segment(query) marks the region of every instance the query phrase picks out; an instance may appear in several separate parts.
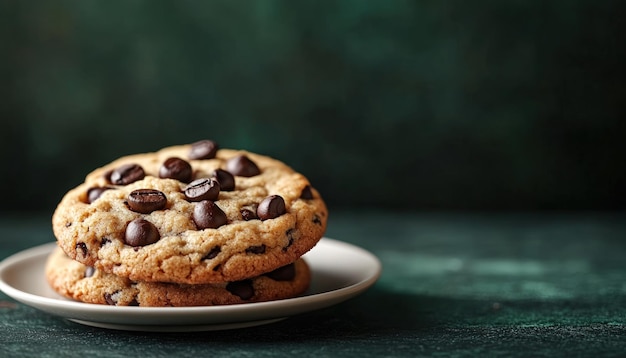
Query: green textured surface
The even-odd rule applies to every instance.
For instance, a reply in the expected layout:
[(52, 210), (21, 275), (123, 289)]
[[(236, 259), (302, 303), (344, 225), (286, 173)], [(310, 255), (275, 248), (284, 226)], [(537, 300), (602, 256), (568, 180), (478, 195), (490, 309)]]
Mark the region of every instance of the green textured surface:
[[(16, 303), (0, 293), (0, 357), (53, 357), (194, 356), (206, 355), (247, 357), (284, 356), (459, 356), (621, 356), (626, 349), (626, 242), (626, 217), (621, 214), (478, 215), (450, 214), (446, 215), (370, 212), (341, 212), (332, 215), (328, 236), (359, 245), (375, 253), (383, 262), (383, 273), (378, 283), (363, 295), (334, 307), (295, 317), (270, 325), (231, 331), (174, 334), (113, 331), (86, 327), (51, 316)], [(0, 221), (1, 248), (0, 258), (29, 247), (52, 240), (47, 218), (5, 218)]]
[(626, 5), (625, 1), (565, 0), (545, 1), (334, 0), (182, 1), (0, 0), (0, 160), (13, 175), (0, 175), (0, 186), (21, 188), (4, 194), (2, 210), (51, 211), (64, 191), (80, 182), (88, 171), (119, 156), (210, 137), (227, 147), (243, 148), (275, 156), (308, 175), (334, 208), (367, 207), (375, 208), (513, 210), (554, 209), (624, 209), (626, 170), (626, 66)]

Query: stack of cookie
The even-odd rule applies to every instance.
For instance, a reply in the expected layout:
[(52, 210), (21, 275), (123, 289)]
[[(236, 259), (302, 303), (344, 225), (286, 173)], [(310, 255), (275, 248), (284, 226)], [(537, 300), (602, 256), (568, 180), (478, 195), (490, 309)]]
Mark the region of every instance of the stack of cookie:
[(250, 152), (218, 148), (216, 142), (204, 140), (192, 144), (165, 148), (157, 152), (123, 157), (87, 175), (85, 182), (68, 192), (62, 199), (53, 216), (53, 228), (59, 247), (50, 255), (46, 267), (46, 277), (52, 288), (64, 296), (85, 302), (124, 306), (187, 306), (231, 304), (282, 299), (297, 296), (306, 290), (310, 281), (309, 268), (301, 256), (315, 246), (326, 230), (327, 210), (321, 197), (305, 177), (278, 160)]

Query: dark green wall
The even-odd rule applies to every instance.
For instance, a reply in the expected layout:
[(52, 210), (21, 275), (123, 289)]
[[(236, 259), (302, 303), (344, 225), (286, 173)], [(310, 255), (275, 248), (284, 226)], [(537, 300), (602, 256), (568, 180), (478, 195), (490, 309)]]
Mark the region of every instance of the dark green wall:
[(626, 1), (261, 1), (0, 1), (1, 144), (3, 209), (51, 211), (66, 190), (78, 184), (88, 171), (121, 155), (154, 150), (164, 146), (212, 137), (224, 147), (241, 148), (276, 156), (308, 176), (323, 193), (331, 207), (377, 207), (424, 210), (437, 209), (504, 210), (551, 209), (625, 209), (626, 149)]

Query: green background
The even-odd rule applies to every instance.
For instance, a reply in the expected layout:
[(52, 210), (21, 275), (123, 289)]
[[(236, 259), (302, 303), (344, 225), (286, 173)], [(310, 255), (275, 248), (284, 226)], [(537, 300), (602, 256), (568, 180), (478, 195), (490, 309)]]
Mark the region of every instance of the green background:
[(408, 210), (613, 210), (625, 208), (626, 150), (626, 1), (103, 1), (0, 1), (0, 150), (3, 211), (52, 211), (65, 191), (78, 184), (89, 170), (124, 155), (212, 137), (223, 147), (247, 149), (277, 157), (308, 176), (332, 208), (364, 208)]

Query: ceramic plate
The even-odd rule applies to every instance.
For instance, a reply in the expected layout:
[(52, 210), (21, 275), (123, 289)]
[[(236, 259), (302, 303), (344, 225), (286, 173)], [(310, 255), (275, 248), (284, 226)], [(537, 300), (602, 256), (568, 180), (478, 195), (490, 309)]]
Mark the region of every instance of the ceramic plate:
[(9, 296), (20, 302), (51, 314), (63, 317), (78, 323), (98, 327), (125, 330), (148, 331), (189, 331), (216, 330), (249, 327), (278, 321), (287, 317), (327, 307), (349, 299), (361, 293), (375, 283), (381, 273), (381, 263), (373, 254), (357, 246), (324, 237), (310, 252), (303, 256), (312, 270), (312, 282), (308, 291), (296, 298), (267, 302), (219, 306), (183, 307), (124, 307), (90, 304), (66, 299), (57, 294), (48, 286), (44, 274), (44, 268), (47, 256), (57, 244), (51, 243), (31, 248), (10, 256), (0, 263), (0, 289)]

